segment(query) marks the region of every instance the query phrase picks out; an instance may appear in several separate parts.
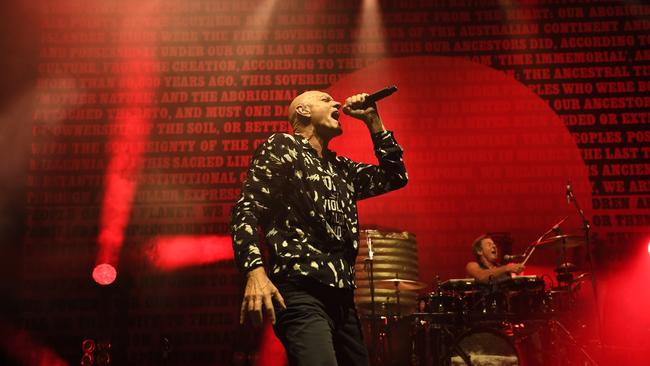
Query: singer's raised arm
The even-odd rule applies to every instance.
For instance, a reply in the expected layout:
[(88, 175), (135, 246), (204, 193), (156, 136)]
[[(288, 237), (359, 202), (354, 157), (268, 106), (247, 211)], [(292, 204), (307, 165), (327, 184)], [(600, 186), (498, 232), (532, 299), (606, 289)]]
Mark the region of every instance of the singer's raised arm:
[(374, 165), (354, 162), (349, 159), (344, 158), (348, 166), (350, 176), (354, 184), (355, 196), (359, 200), (375, 196), (398, 189), (405, 186), (408, 181), (408, 175), (403, 160), (403, 149), (396, 141), (391, 131), (383, 131), (378, 133), (372, 134), (372, 138), (375, 154), (378, 160), (379, 165)]

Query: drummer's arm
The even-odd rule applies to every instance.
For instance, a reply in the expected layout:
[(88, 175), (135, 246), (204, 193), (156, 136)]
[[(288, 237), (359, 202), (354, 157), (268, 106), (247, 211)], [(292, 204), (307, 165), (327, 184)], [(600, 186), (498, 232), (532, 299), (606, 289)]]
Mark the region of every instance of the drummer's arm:
[(489, 269), (485, 269), (481, 268), (477, 262), (469, 262), (466, 266), (466, 270), (468, 274), (479, 282), (485, 284), (490, 283), (492, 278), (495, 278), (506, 273), (511, 273), (515, 272), (518, 273), (523, 270), (523, 265), (519, 264), (511, 263), (501, 266)]

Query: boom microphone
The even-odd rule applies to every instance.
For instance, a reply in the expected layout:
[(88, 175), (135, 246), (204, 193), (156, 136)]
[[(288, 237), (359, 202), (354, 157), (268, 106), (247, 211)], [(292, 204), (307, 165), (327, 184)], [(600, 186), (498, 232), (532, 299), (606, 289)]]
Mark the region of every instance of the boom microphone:
[(520, 262), (524, 260), (526, 256), (522, 255), (504, 255), (503, 259), (507, 262)]
[(378, 101), (387, 97), (391, 95), (398, 90), (397, 89), (396, 85), (392, 85), (368, 95), (365, 99), (363, 104), (360, 108), (367, 108), (371, 106)]

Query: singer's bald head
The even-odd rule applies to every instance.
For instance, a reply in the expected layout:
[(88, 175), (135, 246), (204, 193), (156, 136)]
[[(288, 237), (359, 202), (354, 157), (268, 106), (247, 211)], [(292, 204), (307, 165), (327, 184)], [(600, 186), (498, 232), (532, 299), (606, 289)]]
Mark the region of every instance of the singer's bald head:
[(288, 112), (288, 118), (295, 132), (303, 132), (310, 131), (328, 140), (342, 133), (341, 126), (339, 122), (341, 102), (335, 101), (328, 93), (321, 91), (311, 90), (300, 94), (291, 102)]

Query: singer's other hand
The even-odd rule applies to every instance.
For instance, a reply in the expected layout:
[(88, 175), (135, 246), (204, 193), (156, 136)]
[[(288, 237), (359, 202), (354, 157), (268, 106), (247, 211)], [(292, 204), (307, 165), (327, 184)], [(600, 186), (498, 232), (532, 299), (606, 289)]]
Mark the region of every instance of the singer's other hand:
[(381, 131), (384, 129), (381, 119), (378, 113), (376, 105), (374, 103), (370, 106), (366, 108), (362, 108), (366, 98), (370, 94), (364, 93), (351, 96), (346, 99), (342, 110), (347, 115), (363, 121), (373, 133)]

